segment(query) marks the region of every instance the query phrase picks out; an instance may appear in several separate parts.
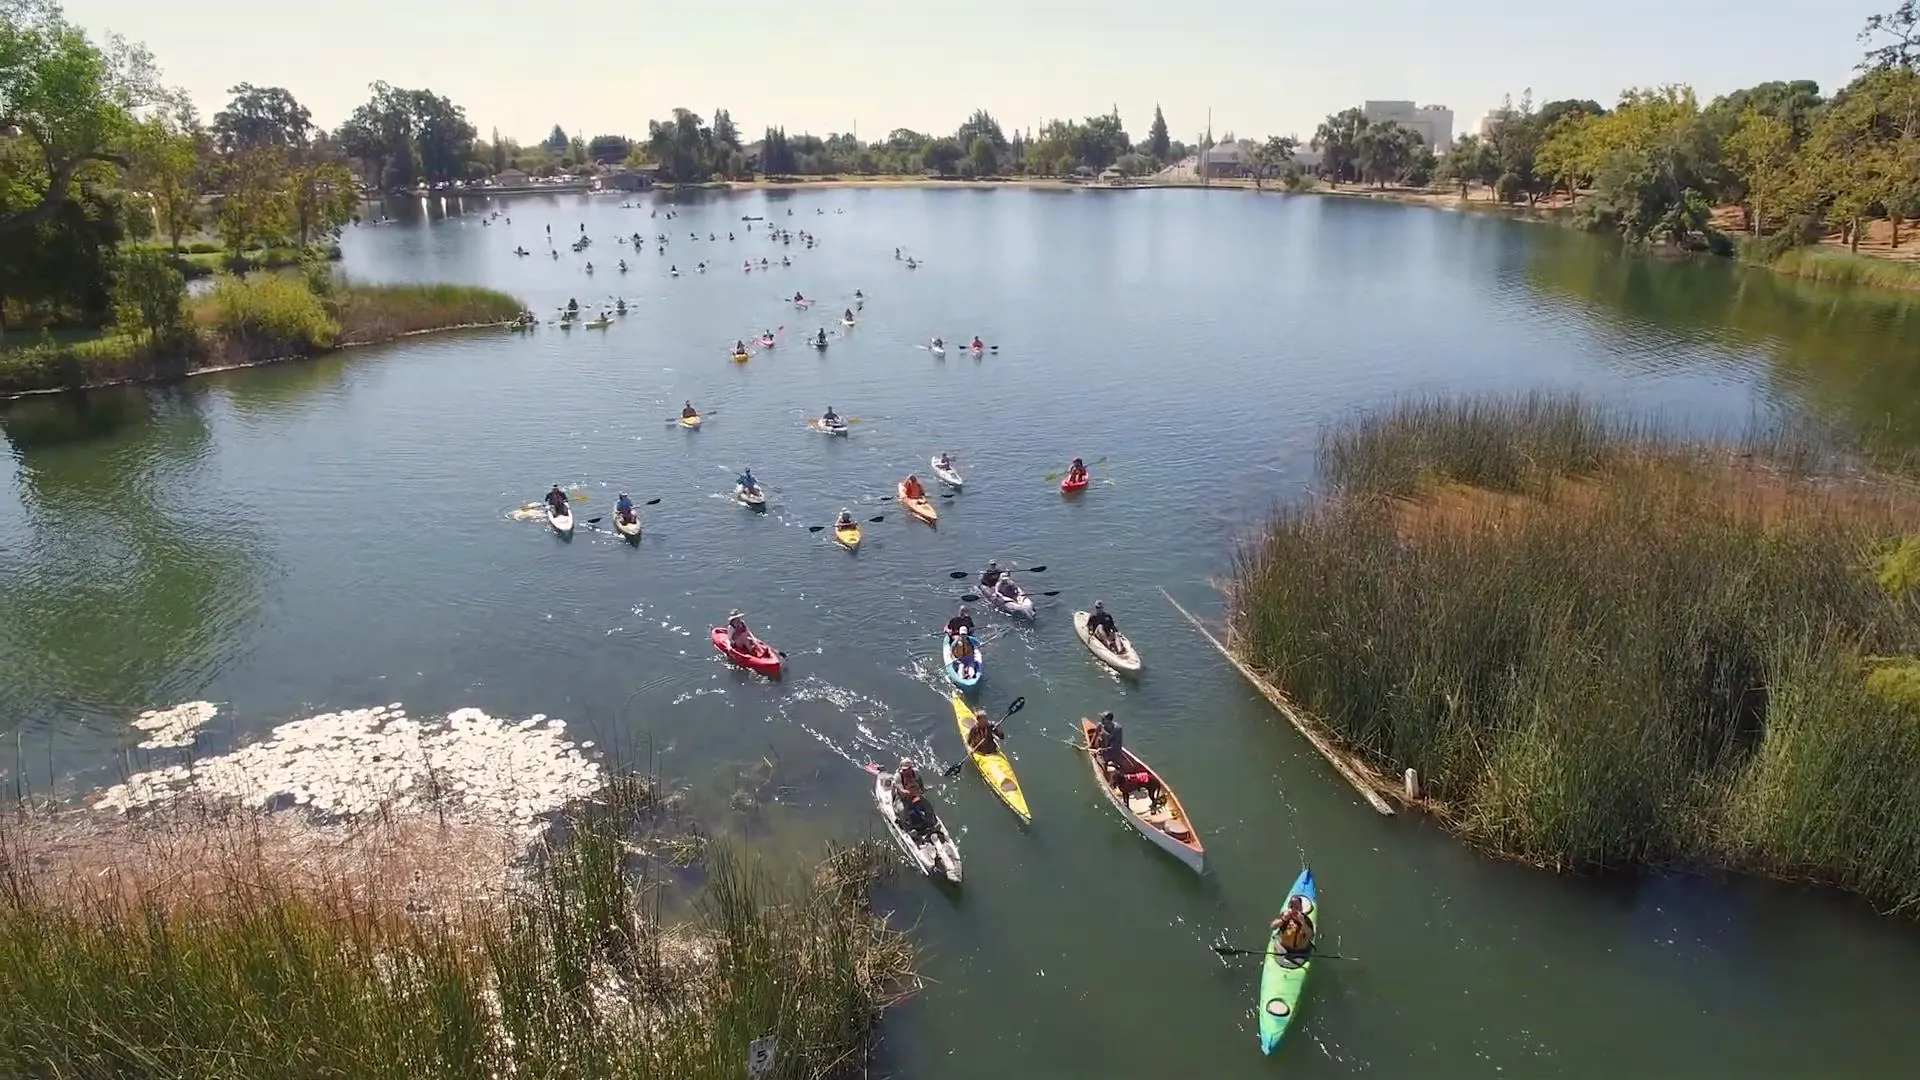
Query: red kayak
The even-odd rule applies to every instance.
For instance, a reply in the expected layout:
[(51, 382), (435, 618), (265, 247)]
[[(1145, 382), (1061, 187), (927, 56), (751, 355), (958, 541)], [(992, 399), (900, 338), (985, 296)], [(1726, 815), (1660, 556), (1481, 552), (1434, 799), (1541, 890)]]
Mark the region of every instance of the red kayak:
[(1089, 478), (1084, 475), (1077, 480), (1070, 478), (1063, 479), (1060, 484), (1060, 489), (1063, 494), (1069, 494), (1081, 491), (1089, 485)]
[(731, 662), (748, 669), (775, 678), (781, 674), (781, 660), (779, 654), (756, 637), (753, 642), (755, 652), (747, 652), (735, 649), (730, 645), (727, 627), (717, 627), (712, 630), (711, 639), (715, 647), (726, 655)]

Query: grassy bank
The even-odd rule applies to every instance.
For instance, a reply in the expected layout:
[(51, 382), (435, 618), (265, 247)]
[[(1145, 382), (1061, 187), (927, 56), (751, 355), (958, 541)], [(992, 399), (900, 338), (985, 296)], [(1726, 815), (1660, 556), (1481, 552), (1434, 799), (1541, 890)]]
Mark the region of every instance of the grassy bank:
[(480, 287), (447, 285), (365, 285), (329, 279), (316, 282), (303, 275), (262, 275), (239, 278), (223, 275), (210, 291), (191, 302), (190, 327), (170, 340), (148, 343), (117, 332), (91, 341), (62, 343), (49, 338), (0, 351), (0, 395), (53, 390), (69, 390), (122, 382), (172, 379), (201, 371), (303, 357), (346, 346), (376, 343), (427, 331), (502, 323), (513, 318), (523, 307), (515, 297)]
[(300, 266), (308, 258), (337, 262), (343, 257), (339, 244), (330, 242), (311, 245), (304, 254), (297, 246), (279, 246), (251, 249), (237, 256), (220, 245), (206, 242), (192, 242), (175, 251), (162, 244), (144, 246), (170, 255), (175, 267), (188, 279), (204, 278), (220, 272), (243, 273), (259, 270), (283, 269)]
[[(391, 1077), (395, 1080), (520, 1076), (731, 1078), (741, 1076), (749, 1042), (769, 1034), (777, 1040), (776, 1078), (858, 1072), (881, 1010), (910, 984), (912, 951), (872, 910), (867, 889), (890, 860), (867, 847), (837, 851), (810, 879), (778, 881), (725, 849), (708, 849), (705, 887), (692, 917), (672, 925), (656, 917), (647, 877), (636, 878), (632, 817), (650, 796), (642, 781), (614, 781), (593, 812), (571, 814), (504, 902), (485, 905), (385, 904), (347, 881), (293, 883), (285, 866), (262, 860), (245, 824), (178, 815), (165, 828), (230, 832), (213, 860), (133, 873), (140, 861), (111, 848), (98, 856), (112, 872), (50, 874), (16, 823), (0, 870), (0, 1072), (10, 1076)], [(426, 847), (419, 867), (430, 880), (440, 860), (437, 847)], [(193, 872), (208, 889), (181, 886)]]
[(1239, 556), (1233, 581), (1233, 645), (1386, 777), (1418, 768), (1433, 810), (1472, 841), (1501, 854), (1552, 867), (1591, 869), (1682, 861), (1835, 884), (1888, 909), (1920, 912), (1920, 596), (1920, 493), (1893, 477), (1833, 471), (1837, 461), (1785, 437), (1728, 448), (1682, 443), (1570, 399), (1415, 403), (1333, 429), (1320, 455), (1330, 498), (1284, 512)]
[(1774, 271), (1791, 276), (1829, 284), (1906, 291), (1920, 291), (1920, 260), (1899, 259), (1853, 254), (1843, 248), (1829, 245), (1792, 248), (1764, 264)]

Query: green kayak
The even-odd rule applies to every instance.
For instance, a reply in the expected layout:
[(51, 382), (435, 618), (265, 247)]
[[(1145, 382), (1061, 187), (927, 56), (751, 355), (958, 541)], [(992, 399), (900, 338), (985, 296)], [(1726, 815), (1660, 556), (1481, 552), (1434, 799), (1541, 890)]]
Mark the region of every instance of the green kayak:
[[(1276, 930), (1270, 936), (1269, 948), (1263, 960), (1258, 1002), (1259, 1029), (1263, 1053), (1271, 1055), (1278, 1049), (1296, 1011), (1311, 965), (1311, 952), (1301, 955), (1282, 954)], [(1287, 897), (1301, 896), (1303, 910), (1311, 921), (1316, 943), (1323, 929), (1317, 905), (1317, 892), (1311, 868), (1301, 870)]]

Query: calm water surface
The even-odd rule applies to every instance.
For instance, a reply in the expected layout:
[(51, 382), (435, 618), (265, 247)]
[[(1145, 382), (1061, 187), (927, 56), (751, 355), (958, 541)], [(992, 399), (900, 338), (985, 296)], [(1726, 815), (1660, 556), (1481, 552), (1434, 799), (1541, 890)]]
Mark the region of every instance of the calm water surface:
[[(946, 575), (992, 558), (1050, 567), (1026, 584), (1063, 594), (987, 648), (986, 706), (1028, 698), (1009, 735), (1036, 822), (1024, 831), (970, 773), (937, 793), (968, 859), (965, 892), (952, 898), (905, 877), (886, 893), (926, 942), (929, 989), (889, 1019), (885, 1067), (900, 1077), (1468, 1076), (1904, 1075), (1920, 1049), (1910, 1003), (1920, 935), (1842, 898), (1689, 876), (1578, 882), (1484, 860), (1418, 820), (1377, 818), (1185, 625), (1157, 589), (1207, 611), (1233, 535), (1311, 486), (1314, 435), (1326, 421), (1412, 393), (1569, 388), (1711, 429), (1805, 413), (1901, 446), (1920, 441), (1920, 323), (1900, 303), (1837, 297), (1725, 266), (1663, 265), (1560, 231), (1421, 209), (1221, 192), (813, 191), (621, 205), (619, 198), (517, 199), (492, 226), (475, 207), (400, 207), (405, 224), (349, 230), (345, 270), (361, 280), (455, 280), (507, 288), (541, 311), (626, 297), (632, 312), (608, 331), (465, 334), (158, 388), (19, 403), (0, 411), (13, 466), (0, 481), (0, 709), (20, 747), (9, 781), (90, 785), (113, 775), (132, 712), (202, 696), (224, 704), (206, 751), (315, 710), (403, 701), (417, 716), (475, 704), (498, 716), (546, 712), (631, 755), (648, 751), (716, 809), (749, 776), (773, 801), (727, 826), (786, 860), (876, 830), (859, 761), (959, 754), (931, 637), (961, 592)], [(1278, 1060), (1261, 1059), (1250, 1013), (1256, 969), (1206, 951), (1219, 936), (1253, 947), (1303, 859), (1317, 869), (1328, 945), (1351, 959), (1317, 965), (1300, 1021)], [(1197, 878), (1125, 829), (1065, 744), (1077, 716), (1104, 708), (1177, 788), (1208, 843), (1209, 873)], [(638, 547), (584, 531), (569, 543), (507, 513), (556, 481), (587, 491), (582, 517), (607, 513), (620, 488), (660, 499)], [(933, 531), (871, 501), (941, 448), (957, 453), (969, 482)], [(794, 659), (786, 682), (770, 685), (719, 664), (705, 629), (736, 604)], [(1137, 685), (1113, 679), (1075, 642), (1067, 614), (1099, 597), (1112, 607), (1148, 661)], [(887, 517), (852, 556), (809, 532), (844, 505)], [(1104, 460), (1094, 490), (1068, 503), (1045, 478), (1075, 455)], [(750, 463), (773, 493), (765, 515), (729, 501), (733, 469)], [(1002, 348), (987, 359), (934, 358), (916, 343), (978, 335)], [(862, 420), (849, 440), (823, 439), (803, 426), (827, 405)], [(732, 341), (778, 326), (782, 344), (740, 366), (728, 359)], [(819, 235), (818, 248), (774, 243), (742, 214)], [(689, 396), (714, 418), (698, 433), (665, 422)], [(615, 243), (635, 231), (673, 237), (665, 255)], [(833, 318), (858, 288), (870, 298), (852, 332)], [(823, 324), (836, 332), (825, 354), (801, 346)], [(565, 249), (583, 224), (596, 243), (584, 257)], [(822, 301), (806, 313), (783, 300), (797, 290)]]

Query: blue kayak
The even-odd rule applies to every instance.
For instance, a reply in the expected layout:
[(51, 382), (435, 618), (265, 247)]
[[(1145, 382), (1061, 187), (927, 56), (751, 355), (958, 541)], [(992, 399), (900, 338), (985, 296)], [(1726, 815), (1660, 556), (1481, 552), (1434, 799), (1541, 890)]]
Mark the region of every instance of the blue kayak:
[(942, 664), (947, 677), (952, 684), (966, 691), (977, 687), (984, 670), (983, 654), (977, 637), (969, 634), (966, 639), (972, 650), (971, 663), (964, 666), (954, 658), (952, 650), (952, 637), (942, 634)]

